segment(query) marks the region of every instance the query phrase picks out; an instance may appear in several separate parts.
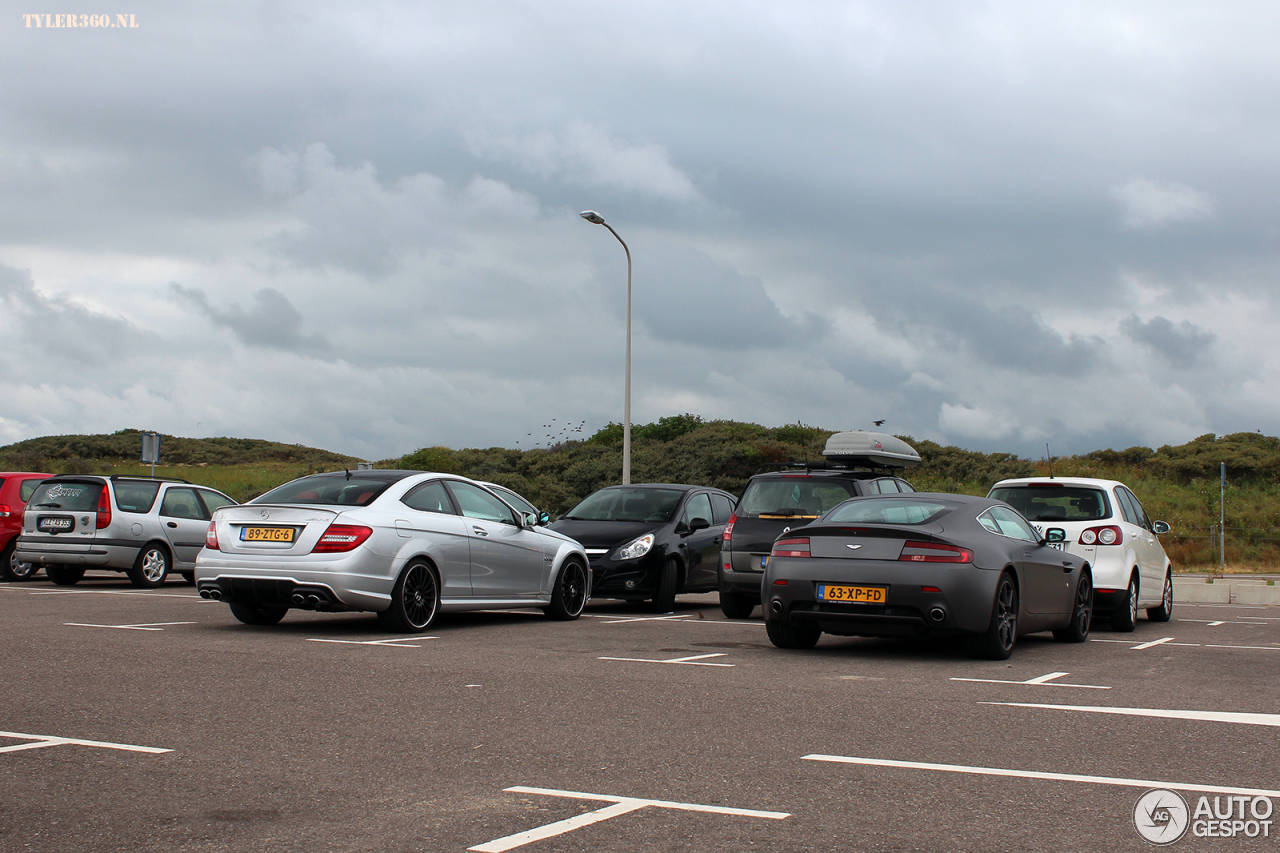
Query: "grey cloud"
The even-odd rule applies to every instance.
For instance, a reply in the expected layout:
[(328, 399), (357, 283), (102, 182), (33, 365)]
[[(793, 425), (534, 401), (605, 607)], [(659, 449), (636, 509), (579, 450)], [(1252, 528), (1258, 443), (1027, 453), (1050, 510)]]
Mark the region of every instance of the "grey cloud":
[(1135, 315), (1130, 315), (1121, 322), (1120, 327), (1122, 332), (1133, 341), (1144, 345), (1165, 358), (1173, 367), (1188, 368), (1195, 364), (1205, 353), (1217, 338), (1215, 334), (1206, 331), (1188, 321), (1176, 324), (1161, 315), (1144, 322)]
[(201, 288), (186, 288), (175, 282), (170, 282), (170, 291), (178, 299), (190, 305), (216, 325), (229, 330), (243, 343), (247, 345), (325, 357), (331, 353), (332, 347), (323, 335), (302, 333), (303, 316), (285, 295), (273, 288), (264, 288), (254, 293), (254, 305), (247, 310), (239, 305), (220, 307), (214, 304)]

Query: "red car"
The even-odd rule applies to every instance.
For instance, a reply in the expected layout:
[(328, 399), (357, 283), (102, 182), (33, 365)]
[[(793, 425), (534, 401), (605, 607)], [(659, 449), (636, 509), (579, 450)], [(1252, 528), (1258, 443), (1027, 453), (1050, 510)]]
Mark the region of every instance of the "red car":
[(53, 474), (22, 472), (0, 472), (0, 577), (7, 581), (18, 581), (30, 579), (39, 568), (34, 564), (17, 562), (14, 553), (17, 538), (22, 531), (23, 517), (26, 502), (38, 484)]

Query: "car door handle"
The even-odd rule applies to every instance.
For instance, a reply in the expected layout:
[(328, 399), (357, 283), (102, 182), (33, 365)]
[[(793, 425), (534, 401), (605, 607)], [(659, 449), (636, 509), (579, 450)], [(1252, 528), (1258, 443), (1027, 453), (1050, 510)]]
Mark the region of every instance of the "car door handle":
[(1074, 567), (1070, 562), (1063, 561), (1062, 566), (1063, 564), (1064, 572), (1069, 573), (1073, 571)]
[(484, 529), (477, 526), (473, 528), (473, 532), (479, 536), (483, 536), (488, 537), (488, 532)]
[(171, 521), (166, 523), (169, 528), (175, 528), (175, 530), (178, 526), (176, 522)]

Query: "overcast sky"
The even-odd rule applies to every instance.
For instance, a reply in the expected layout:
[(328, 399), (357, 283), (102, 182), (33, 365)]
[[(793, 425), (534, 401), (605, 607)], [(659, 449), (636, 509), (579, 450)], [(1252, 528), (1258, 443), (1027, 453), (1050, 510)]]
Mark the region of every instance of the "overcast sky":
[(597, 209), (630, 245), (634, 263), (633, 422), (686, 412), (776, 426), (798, 422), (835, 429), (871, 428), (1027, 458), (1185, 441), (1207, 432), (1280, 431), (1280, 353), (1276, 304), (1280, 257), (1280, 9), (1274, 2), (700, 2), (263, 2), (86, 4), (67, 0), (59, 13), (129, 13), (136, 27), (55, 27), (11, 8), (0, 27), (0, 445), (48, 434), (150, 429), (183, 436), (261, 437), (381, 460), (426, 446), (531, 448), (582, 424), (582, 437), (623, 416), (626, 255), (608, 231), (577, 216)]

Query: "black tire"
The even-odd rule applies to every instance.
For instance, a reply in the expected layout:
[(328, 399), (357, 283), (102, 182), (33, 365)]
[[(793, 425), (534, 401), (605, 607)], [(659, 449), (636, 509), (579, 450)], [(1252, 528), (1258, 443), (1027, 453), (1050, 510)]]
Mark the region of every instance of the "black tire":
[(1078, 583), (1073, 605), (1070, 625), (1052, 632), (1055, 639), (1060, 642), (1080, 643), (1087, 641), (1090, 629), (1093, 606), (1093, 590), (1090, 575), (1086, 572), (1082, 572)]
[(141, 588), (155, 588), (161, 586), (168, 577), (172, 564), (171, 556), (166, 548), (158, 543), (152, 542), (143, 547), (139, 553), (132, 568), (126, 571), (133, 586)]
[(1166, 575), (1161, 605), (1146, 610), (1148, 620), (1154, 622), (1167, 622), (1171, 619), (1173, 607), (1173, 590), (1171, 572)]
[(59, 564), (44, 565), (44, 570), (49, 580), (56, 585), (65, 586), (73, 585), (83, 578), (85, 571), (85, 567), (75, 567)]
[(721, 610), (726, 617), (732, 619), (744, 619), (750, 617), (758, 603), (753, 599), (740, 593), (722, 590), (719, 595)]
[(769, 638), (775, 647), (782, 649), (811, 649), (816, 645), (823, 632), (815, 626), (793, 626), (776, 619), (766, 622), (766, 630)]
[(678, 564), (676, 558), (669, 558), (663, 565), (659, 573), (658, 581), (652, 601), (652, 608), (654, 612), (663, 613), (673, 612), (678, 582)]
[(566, 561), (555, 583), (550, 604), (544, 611), (550, 618), (561, 621), (576, 620), (584, 609), (588, 594), (589, 583), (587, 571), (577, 559)]
[(402, 571), (393, 589), (390, 608), (377, 614), (380, 623), (387, 630), (399, 633), (421, 633), (427, 630), (438, 613), (440, 600), (439, 585), (433, 570), (424, 560), (414, 560)]
[(193, 571), (184, 571), (180, 573), (185, 583), (189, 585), (195, 585), (195, 576)]
[(36, 564), (28, 562), (20, 562), (16, 559), (15, 552), (18, 537), (14, 536), (0, 552), (0, 578), (6, 581), (17, 582), (29, 580), (33, 578), (39, 568)]
[(1016, 643), (1019, 600), (1017, 588), (1012, 576), (1006, 572), (1002, 574), (996, 589), (990, 622), (987, 631), (980, 635), (971, 637), (968, 642), (969, 651), (975, 657), (992, 660), (1005, 660), (1010, 657)]
[(267, 626), (274, 625), (281, 621), (287, 612), (288, 607), (270, 607), (240, 602), (230, 602), (229, 604), (232, 615), (243, 624), (257, 626)]
[(1132, 575), (1124, 600), (1111, 612), (1111, 627), (1113, 631), (1126, 633), (1135, 631), (1137, 619), (1139, 591), (1139, 583), (1136, 572)]

